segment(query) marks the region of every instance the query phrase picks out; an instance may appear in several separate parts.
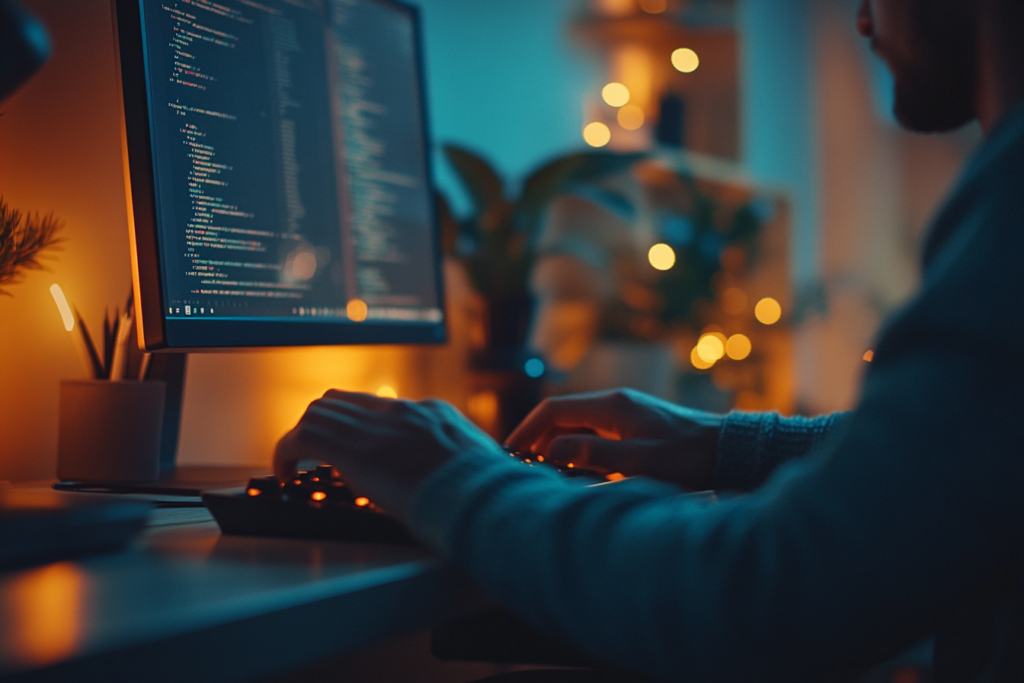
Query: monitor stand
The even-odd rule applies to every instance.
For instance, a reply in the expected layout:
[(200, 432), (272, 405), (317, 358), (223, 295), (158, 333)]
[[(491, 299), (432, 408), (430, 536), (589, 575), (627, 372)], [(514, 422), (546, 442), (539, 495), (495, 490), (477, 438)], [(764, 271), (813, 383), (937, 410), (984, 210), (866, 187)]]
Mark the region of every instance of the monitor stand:
[(266, 469), (248, 467), (194, 466), (179, 467), (176, 463), (180, 431), (187, 359), (187, 353), (156, 353), (152, 356), (145, 379), (163, 381), (166, 385), (166, 393), (160, 451), (160, 473), (158, 481), (127, 484), (114, 482), (92, 481), (62, 481), (53, 486), (59, 490), (108, 493), (145, 494), (158, 494), (178, 496), (199, 496), (205, 490), (243, 487), (250, 477), (270, 474)]

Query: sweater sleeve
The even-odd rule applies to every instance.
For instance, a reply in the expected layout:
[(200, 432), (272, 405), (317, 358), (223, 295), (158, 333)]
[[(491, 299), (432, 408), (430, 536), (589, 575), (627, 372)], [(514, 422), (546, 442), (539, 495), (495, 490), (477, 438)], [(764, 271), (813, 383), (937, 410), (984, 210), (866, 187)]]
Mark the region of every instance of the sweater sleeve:
[[(940, 625), (995, 601), (1019, 581), (1024, 560), (1024, 466), (1018, 428), (1024, 409), (1024, 317), (1014, 316), (1024, 284), (1018, 256), (1024, 252), (1024, 206), (1015, 200), (1024, 171), (1024, 116), (1019, 144), (997, 172), (977, 178), (947, 209), (943, 221), (960, 223), (926, 274), (924, 290), (881, 336), (856, 409), (820, 456), (790, 459), (752, 492), (711, 501), (641, 478), (592, 487), (496, 455), (464, 453), (423, 482), (411, 507), (413, 532), (462, 566), (484, 589), (536, 626), (562, 637), (606, 662), (667, 680), (736, 681), (818, 681), (857, 670), (911, 645)], [(744, 432), (768, 443), (787, 441), (775, 417)], [(752, 484), (771, 467), (735, 479)], [(753, 453), (788, 451), (776, 445)], [(979, 330), (992, 330), (979, 346)]]
[(726, 416), (720, 433), (713, 489), (720, 490), (750, 491), (763, 484), (776, 468), (788, 461), (820, 450), (831, 439), (837, 439), (842, 426), (849, 418), (850, 413), (840, 413), (814, 418), (795, 417), (785, 418), (775, 413), (753, 413), (733, 412)]

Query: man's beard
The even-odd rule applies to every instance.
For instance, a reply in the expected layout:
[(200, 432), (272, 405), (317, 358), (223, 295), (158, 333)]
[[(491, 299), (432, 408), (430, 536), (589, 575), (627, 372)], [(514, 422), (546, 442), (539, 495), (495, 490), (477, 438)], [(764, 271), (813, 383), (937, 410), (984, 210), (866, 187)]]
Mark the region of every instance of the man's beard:
[(947, 132), (961, 127), (976, 118), (977, 72), (978, 66), (976, 16), (970, 8), (972, 1), (956, 0), (914, 0), (915, 23), (919, 32), (914, 38), (914, 64), (891, 65), (896, 83), (894, 113), (898, 121), (909, 130), (925, 133)]

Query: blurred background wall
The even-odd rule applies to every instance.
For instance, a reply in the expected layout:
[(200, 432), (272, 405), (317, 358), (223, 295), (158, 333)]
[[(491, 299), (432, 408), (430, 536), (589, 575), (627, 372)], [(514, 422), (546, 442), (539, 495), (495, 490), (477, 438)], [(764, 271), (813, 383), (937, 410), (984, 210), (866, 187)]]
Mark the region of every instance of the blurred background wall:
[[(924, 226), (979, 136), (974, 129), (949, 137), (914, 137), (899, 131), (886, 113), (884, 76), (854, 31), (855, 0), (517, 0), (513, 2), (422, 0), (434, 140), (457, 142), (484, 153), (514, 186), (532, 167), (554, 156), (585, 147), (583, 126), (598, 119), (609, 121), (612, 149), (650, 149), (658, 114), (658, 89), (671, 87), (645, 62), (669, 57), (645, 45), (695, 46), (703, 61), (691, 76), (673, 76), (687, 98), (689, 145), (713, 176), (779, 193), (787, 204), (784, 238), (766, 284), (785, 304), (789, 355), (778, 362), (792, 382), (792, 400), (780, 408), (813, 413), (852, 406), (863, 359), (883, 318), (908, 296), (917, 281), (916, 245)], [(33, 272), (0, 301), (0, 479), (23, 480), (53, 477), (56, 466), (58, 380), (80, 377), (78, 362), (49, 294), (48, 287), (58, 281), (91, 325), (98, 326), (105, 308), (123, 304), (130, 280), (108, 0), (29, 0), (25, 3), (49, 24), (55, 46), (53, 59), (27, 86), (0, 107), (0, 194), (17, 209), (54, 213), (67, 223), (65, 247), (49, 272)], [(332, 386), (371, 391), (387, 384), (409, 398), (438, 394), (465, 409), (470, 400), (466, 361), (472, 291), (458, 266), (447, 266), (452, 344), (443, 348), (334, 348), (191, 356), (179, 459), (185, 463), (266, 464), (276, 438), (297, 419), (307, 402)], [(645, 123), (635, 131), (615, 127), (615, 112), (601, 103), (603, 84), (628, 77), (646, 89)], [(467, 200), (445, 164), (438, 159), (439, 182), (459, 211), (466, 211)], [(675, 11), (691, 24), (657, 24)]]

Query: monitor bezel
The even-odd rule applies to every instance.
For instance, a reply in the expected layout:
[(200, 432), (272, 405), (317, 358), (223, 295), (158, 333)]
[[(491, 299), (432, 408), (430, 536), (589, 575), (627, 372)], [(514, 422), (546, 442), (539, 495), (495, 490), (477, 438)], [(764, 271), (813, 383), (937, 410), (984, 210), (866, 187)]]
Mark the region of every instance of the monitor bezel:
[[(304, 346), (386, 344), (439, 344), (447, 341), (447, 314), (438, 322), (326, 322), (298, 319), (294, 322), (214, 319), (168, 319), (165, 314), (163, 290), (163, 265), (160, 258), (153, 152), (150, 126), (149, 89), (146, 77), (141, 5), (144, 0), (111, 0), (116, 70), (119, 97), (122, 151), (136, 319), (140, 346), (147, 351), (192, 351)], [(434, 272), (439, 308), (446, 311), (441, 240), (441, 226), (437, 203), (433, 198), (434, 183), (432, 161), (433, 144), (430, 133), (421, 16), (418, 7), (396, 0), (371, 0), (409, 13), (412, 22), (419, 84), (420, 105), (426, 155), (425, 174), (432, 195), (431, 215), (434, 255)]]

